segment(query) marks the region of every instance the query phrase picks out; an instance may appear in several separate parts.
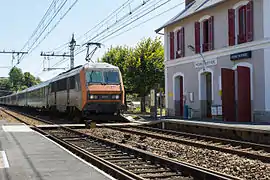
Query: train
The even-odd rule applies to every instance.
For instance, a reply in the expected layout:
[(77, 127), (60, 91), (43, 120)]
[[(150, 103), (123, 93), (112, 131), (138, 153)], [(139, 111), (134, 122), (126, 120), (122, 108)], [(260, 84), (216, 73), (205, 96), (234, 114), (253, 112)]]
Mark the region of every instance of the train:
[(99, 62), (97, 63), (89, 63), (75, 67), (58, 75), (51, 79), (23, 90), (23, 91), (0, 97), (0, 104), (8, 106), (13, 106), (38, 109), (38, 110), (50, 113), (61, 113), (68, 114), (68, 117), (72, 118), (78, 118), (79, 121), (90, 116), (93, 114), (107, 114), (120, 115), (121, 111), (125, 109), (125, 91), (121, 72), (118, 67), (108, 63)]

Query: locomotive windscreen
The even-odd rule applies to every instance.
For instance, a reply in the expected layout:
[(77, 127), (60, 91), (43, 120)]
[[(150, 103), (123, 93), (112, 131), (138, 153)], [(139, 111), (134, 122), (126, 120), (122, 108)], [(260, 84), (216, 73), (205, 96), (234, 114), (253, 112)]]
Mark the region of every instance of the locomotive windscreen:
[(115, 70), (111, 71), (113, 70), (108, 71), (110, 70), (91, 70), (86, 72), (86, 80), (88, 84), (119, 84), (120, 82), (119, 72)]

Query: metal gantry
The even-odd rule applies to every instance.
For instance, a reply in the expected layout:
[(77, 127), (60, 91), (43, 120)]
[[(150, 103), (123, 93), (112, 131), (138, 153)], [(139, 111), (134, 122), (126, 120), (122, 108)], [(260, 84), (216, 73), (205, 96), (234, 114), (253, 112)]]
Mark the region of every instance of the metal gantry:
[[(74, 34), (72, 34), (72, 38), (69, 45), (70, 51), (70, 53), (65, 53), (67, 52), (60, 54), (58, 54), (54, 52), (48, 53), (41, 52), (40, 56), (49, 57), (69, 57), (70, 59), (70, 69), (74, 68), (74, 52), (76, 44), (75, 37), (74, 39)], [(49, 68), (45, 68), (43, 69), (49, 71), (51, 70), (64, 69), (66, 68), (59, 68), (47, 67)]]
[[(28, 52), (24, 51), (14, 51), (16, 50), (11, 51), (7, 51), (3, 50), (4, 51), (0, 51), (0, 54), (11, 54), (12, 56), (12, 63), (11, 67), (13, 67), (13, 63), (16, 58), (15, 59), (15, 55), (17, 55), (17, 63), (19, 63), (19, 61), (20, 57), (24, 55), (24, 54), (28, 54)], [(11, 68), (8, 66), (3, 66), (1, 67), (0, 68)]]

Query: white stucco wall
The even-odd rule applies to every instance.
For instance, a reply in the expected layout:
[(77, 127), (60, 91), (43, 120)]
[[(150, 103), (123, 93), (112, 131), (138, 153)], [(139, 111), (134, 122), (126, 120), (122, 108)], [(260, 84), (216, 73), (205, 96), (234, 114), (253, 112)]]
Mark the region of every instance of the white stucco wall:
[(264, 37), (266, 38), (270, 38), (270, 19), (269, 21), (270, 15), (270, 9), (269, 11), (270, 5), (270, 0), (264, 0), (263, 3), (263, 19), (264, 29), (263, 27), (264, 31)]
[(265, 78), (264, 82), (265, 80), (265, 109), (266, 111), (270, 111), (270, 70), (269, 72), (270, 66), (270, 48), (266, 48), (264, 51), (264, 66)]

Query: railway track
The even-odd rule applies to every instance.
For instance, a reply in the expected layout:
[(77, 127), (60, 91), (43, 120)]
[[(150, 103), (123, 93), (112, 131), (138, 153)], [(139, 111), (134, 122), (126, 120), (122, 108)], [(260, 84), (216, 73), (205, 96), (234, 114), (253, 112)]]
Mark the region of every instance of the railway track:
[[(26, 124), (31, 126), (34, 125), (40, 125), (49, 124), (53, 124), (53, 122), (36, 117), (28, 115), (24, 113), (19, 112), (15, 112), (14, 110), (9, 111), (9, 110), (2, 108), (0, 108), (1, 111), (17, 120), (18, 121)], [(24, 118), (20, 117), (18, 116), (24, 116)], [(28, 118), (25, 118), (26, 117)]]
[(105, 171), (110, 171), (106, 169), (110, 167), (122, 173), (121, 177), (116, 177), (121, 179), (127, 179), (128, 176), (130, 180), (131, 179), (136, 179), (140, 180), (145, 179), (171, 179), (175, 180), (179, 179), (183, 180), (196, 179), (238, 179), (238, 178), (194, 166), (191, 166), (167, 159), (142, 150), (130, 147), (114, 142), (82, 133), (72, 129), (66, 128), (59, 128), (55, 129), (38, 129), (38, 131), (47, 136), (57, 141), (63, 145), (67, 148), (75, 150), (76, 149), (82, 152), (81, 156), (86, 157), (92, 157), (100, 162), (102, 162), (106, 165), (98, 166)]
[[(61, 126), (55, 127), (40, 128), (32, 124), (31, 128), (51, 139), (63, 146), (84, 159), (111, 175), (118, 179), (133, 180), (153, 179), (176, 180), (180, 179), (183, 180), (219, 179), (223, 180), (232, 179), (240, 179), (235, 177), (214, 171), (204, 168), (175, 161), (158, 156), (146, 151), (135, 148), (129, 147), (125, 145), (100, 138), (82, 133), (73, 129)], [(17, 120), (25, 123), (31, 125), (13, 114), (3, 110), (5, 112)]]
[[(48, 115), (49, 111), (48, 113), (41, 112), (36, 110), (29, 111), (29, 110), (27, 111), (21, 108), (13, 108), (9, 107), (9, 110), (22, 114), (31, 118), (34, 118), (38, 120), (45, 121), (50, 121), (56, 124), (64, 124), (73, 122), (71, 123), (75, 124), (80, 124), (83, 122), (79, 122), (69, 119), (67, 115), (65, 117), (64, 115), (58, 116)], [(97, 123), (112, 123), (119, 122), (124, 123), (129, 122), (124, 116), (120, 115), (118, 116), (106, 114), (100, 114), (96, 115), (94, 114), (88, 117), (90, 118), (87, 119), (91, 119), (91, 120), (96, 122)], [(53, 118), (53, 122), (52, 120)], [(68, 119), (70, 120), (67, 120)]]
[(174, 131), (148, 127), (138, 126), (136, 127), (107, 127), (109, 128), (123, 132), (151, 137), (168, 141), (176, 142), (194, 146), (197, 147), (201, 147), (206, 148), (211, 150), (215, 150), (228, 153), (236, 154), (240, 156), (244, 156), (248, 158), (253, 159), (259, 160), (263, 162), (270, 163), (270, 145), (259, 144), (247, 142), (233, 140), (213, 137), (201, 135)]

